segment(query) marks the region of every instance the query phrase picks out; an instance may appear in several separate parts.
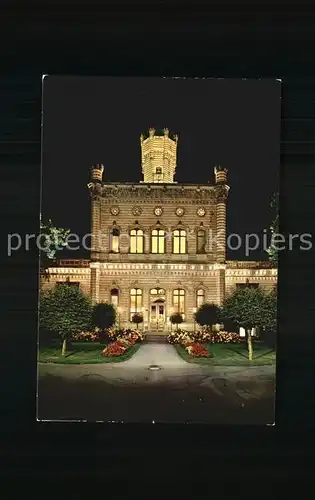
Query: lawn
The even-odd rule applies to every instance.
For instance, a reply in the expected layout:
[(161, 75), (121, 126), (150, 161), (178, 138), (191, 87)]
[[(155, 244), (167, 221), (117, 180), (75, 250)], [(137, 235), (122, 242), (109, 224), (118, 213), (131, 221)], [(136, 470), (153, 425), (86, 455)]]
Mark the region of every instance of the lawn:
[(261, 342), (255, 342), (253, 345), (253, 361), (248, 361), (248, 353), (246, 343), (236, 344), (214, 344), (206, 343), (205, 345), (208, 350), (213, 354), (213, 358), (199, 358), (193, 357), (187, 353), (183, 347), (179, 345), (174, 345), (179, 355), (186, 361), (206, 365), (238, 366), (267, 365), (274, 364), (276, 360), (276, 352), (265, 345)]
[(101, 351), (105, 348), (105, 345), (95, 342), (75, 342), (68, 349), (64, 357), (61, 356), (61, 348), (59, 345), (48, 347), (40, 347), (38, 355), (38, 361), (45, 363), (74, 364), (81, 364), (114, 363), (125, 361), (131, 357), (140, 347), (140, 343), (137, 343), (132, 346), (123, 354), (119, 356), (107, 357), (100, 356)]

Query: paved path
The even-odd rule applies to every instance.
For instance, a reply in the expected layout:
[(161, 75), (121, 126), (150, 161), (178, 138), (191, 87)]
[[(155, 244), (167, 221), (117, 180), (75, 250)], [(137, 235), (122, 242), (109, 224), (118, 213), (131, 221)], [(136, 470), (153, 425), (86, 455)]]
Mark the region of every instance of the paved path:
[[(184, 361), (170, 344), (142, 344), (138, 351), (128, 360), (123, 362), (80, 365), (39, 363), (39, 419), (73, 419), (143, 421), (153, 420), (166, 421), (205, 421), (215, 423), (232, 423), (261, 424), (270, 423), (273, 418), (275, 371), (274, 366), (235, 367), (206, 366)], [(149, 364), (160, 365), (161, 369), (157, 371), (149, 370)]]
[(174, 368), (185, 367), (187, 370), (195, 366), (183, 360), (178, 354), (175, 348), (171, 344), (150, 343), (141, 345), (137, 352), (128, 360), (120, 363), (120, 366), (125, 368), (128, 367), (147, 368), (151, 365), (159, 365), (166, 368)]
[[(200, 365), (196, 363), (188, 363), (179, 356), (175, 348), (168, 344), (157, 344), (152, 343), (141, 345), (139, 349), (129, 360), (117, 363), (85, 364), (76, 365), (39, 363), (39, 377), (50, 375), (70, 379), (103, 380), (111, 384), (119, 385), (124, 384), (143, 384), (148, 385), (152, 384), (165, 383), (178, 386), (182, 386), (194, 384), (211, 387), (217, 380), (220, 386), (222, 380), (228, 380), (234, 383), (243, 380), (252, 380), (257, 385), (265, 381), (274, 379), (275, 367), (271, 365), (247, 367), (237, 366), (218, 366)], [(157, 372), (149, 369), (149, 365), (157, 365), (161, 367)]]

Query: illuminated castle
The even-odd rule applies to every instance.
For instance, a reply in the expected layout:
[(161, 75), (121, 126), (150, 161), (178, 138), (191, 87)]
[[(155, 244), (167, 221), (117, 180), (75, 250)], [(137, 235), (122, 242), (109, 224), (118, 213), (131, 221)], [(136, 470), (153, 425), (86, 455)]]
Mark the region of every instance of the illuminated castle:
[(168, 331), (170, 327), (169, 316), (174, 312), (180, 312), (184, 320), (183, 328), (192, 329), (194, 325), (193, 314), (203, 302), (216, 302), (219, 306), (227, 295), (237, 286), (261, 286), (265, 288), (273, 287), (277, 279), (277, 270), (268, 262), (226, 261), (226, 224), (228, 191), (227, 169), (219, 166), (214, 167), (214, 183), (205, 185), (195, 184), (182, 184), (175, 181), (177, 150), (179, 142), (177, 135), (172, 135), (166, 127), (160, 134), (150, 127), (148, 134), (140, 136), (142, 174), (144, 179), (138, 183), (114, 183), (106, 180), (106, 170), (101, 163), (91, 167), (91, 181), (88, 185), (91, 198), (91, 221), (92, 247), (89, 261), (59, 261), (57, 265), (48, 269), (49, 279), (42, 278), (42, 288), (52, 287), (57, 282), (67, 281), (80, 287), (96, 302), (112, 302), (117, 308), (120, 325), (128, 326), (134, 312), (142, 312), (144, 319), (144, 329)]

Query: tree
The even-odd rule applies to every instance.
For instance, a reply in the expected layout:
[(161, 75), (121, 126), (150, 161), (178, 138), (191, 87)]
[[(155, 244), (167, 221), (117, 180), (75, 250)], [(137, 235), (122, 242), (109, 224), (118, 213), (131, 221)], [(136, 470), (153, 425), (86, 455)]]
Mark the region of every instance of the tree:
[(92, 325), (100, 329), (101, 331), (101, 341), (104, 341), (105, 337), (105, 333), (107, 329), (108, 329), (114, 325), (116, 320), (116, 311), (113, 305), (108, 303), (98, 303), (93, 306), (92, 313)]
[(276, 304), (274, 300), (276, 293), (272, 292), (269, 294), (265, 292), (259, 288), (250, 288), (238, 289), (225, 300), (221, 312), (222, 318), (230, 320), (237, 324), (240, 327), (244, 327), (247, 333), (247, 340), (249, 360), (252, 360), (253, 350), (251, 335), (251, 329), (254, 327), (259, 327), (265, 329), (276, 324)]
[(91, 320), (92, 304), (89, 298), (77, 287), (71, 287), (66, 284), (58, 284), (51, 290), (42, 292), (39, 303), (39, 327), (57, 333), (62, 341), (62, 357), (66, 352), (67, 342), (72, 335), (81, 331), (88, 330), (91, 326)]
[(274, 221), (273, 219), (271, 226), (270, 224), (271, 238), (271, 242), (269, 248), (266, 250), (269, 256), (269, 260), (274, 264), (277, 265), (278, 259), (278, 251), (275, 247), (273, 243), (273, 240), (276, 235), (279, 234), (279, 193), (275, 193), (272, 198), (271, 202), (270, 203), (270, 208), (275, 212)]
[(40, 215), (40, 262), (41, 272), (44, 276), (49, 277), (47, 269), (49, 261), (55, 259), (56, 253), (57, 251), (62, 249), (67, 246), (67, 236), (71, 233), (70, 229), (58, 228), (54, 225), (50, 218), (45, 224)]
[(178, 325), (182, 323), (183, 322), (183, 318), (181, 314), (177, 312), (178, 313), (174, 313), (170, 316), (170, 320), (172, 324), (176, 324), (178, 330)]
[(270, 345), (270, 347), (275, 348), (276, 342), (277, 315), (277, 290), (275, 286), (274, 288), (270, 293), (266, 294), (264, 308), (262, 312), (261, 324), (262, 332), (262, 337), (266, 344)]
[(135, 323), (138, 328), (139, 323), (140, 324), (143, 323), (143, 315), (140, 313), (134, 313), (132, 317), (132, 323)]
[(41, 251), (44, 256), (49, 259), (54, 259), (57, 251), (62, 249), (68, 245), (67, 237), (70, 233), (70, 229), (58, 228), (54, 225), (51, 219), (50, 219), (45, 223), (41, 218), (40, 223), (40, 233), (43, 237), (40, 242), (41, 246)]
[(199, 325), (203, 326), (207, 326), (211, 328), (211, 326), (217, 323), (218, 323), (219, 319), (220, 309), (216, 304), (212, 303), (205, 303), (203, 304), (202, 304), (194, 315), (196, 321)]

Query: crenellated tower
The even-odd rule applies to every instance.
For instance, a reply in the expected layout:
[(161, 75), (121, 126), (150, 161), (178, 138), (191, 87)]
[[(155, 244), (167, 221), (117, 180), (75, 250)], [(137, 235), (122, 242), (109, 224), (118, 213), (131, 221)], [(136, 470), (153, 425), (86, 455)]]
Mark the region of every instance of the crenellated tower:
[(177, 149), (178, 136), (174, 135), (171, 139), (168, 127), (164, 129), (162, 134), (157, 134), (155, 128), (149, 128), (149, 134), (146, 138), (143, 134), (140, 136), (141, 152), (141, 160), (143, 179), (141, 182), (148, 183), (175, 183), (174, 179), (176, 167)]
[[(101, 207), (102, 179), (104, 168), (104, 164), (97, 164), (91, 167), (91, 181), (88, 185), (91, 197), (91, 262), (99, 261), (101, 248)], [(93, 267), (91, 270), (91, 297), (94, 302), (98, 302), (99, 298), (99, 269)]]
[(219, 263), (224, 263), (226, 259), (226, 206), (229, 188), (227, 184), (227, 176), (228, 170), (220, 166), (216, 166), (214, 169), (215, 179), (216, 207), (216, 261)]

